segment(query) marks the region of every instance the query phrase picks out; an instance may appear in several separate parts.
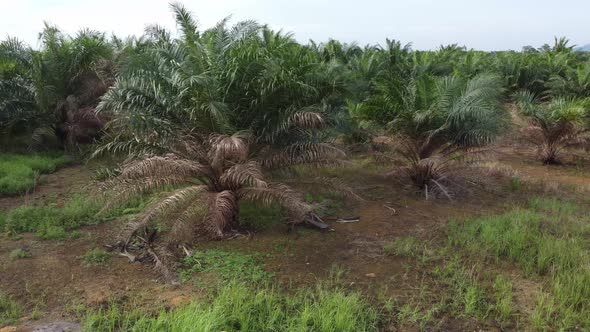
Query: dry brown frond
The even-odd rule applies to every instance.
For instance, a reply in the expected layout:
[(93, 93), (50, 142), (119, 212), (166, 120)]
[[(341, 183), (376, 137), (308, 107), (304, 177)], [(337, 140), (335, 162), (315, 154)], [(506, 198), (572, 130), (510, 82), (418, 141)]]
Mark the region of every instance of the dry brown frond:
[(130, 162), (122, 166), (122, 170), (119, 179), (140, 179), (152, 177), (164, 177), (172, 175), (176, 177), (196, 177), (208, 173), (209, 169), (207, 166), (199, 164), (191, 160), (183, 159), (171, 154), (164, 156), (157, 156)]
[(176, 210), (184, 209), (207, 191), (207, 186), (202, 185), (179, 189), (163, 200), (151, 206), (138, 218), (128, 223), (126, 227), (128, 229), (122, 234), (125, 243), (130, 243), (131, 239), (137, 232), (150, 226), (151, 222), (156, 218), (160, 216), (165, 216)]
[(154, 269), (160, 273), (164, 278), (168, 282), (176, 282), (176, 275), (172, 272), (174, 269), (173, 264), (174, 260), (173, 255), (168, 248), (162, 247), (161, 246), (153, 248), (149, 247), (145, 249), (147, 253), (154, 264)]
[(203, 235), (202, 228), (204, 224), (207, 211), (205, 204), (205, 200), (199, 200), (194, 202), (194, 204), (187, 206), (185, 210), (180, 210), (173, 222), (172, 227), (163, 237), (162, 242), (170, 245), (182, 243), (185, 244), (190, 244), (195, 238), (195, 236)]
[(203, 227), (203, 230), (212, 238), (222, 238), (226, 229), (236, 218), (238, 203), (236, 196), (232, 191), (226, 190), (218, 193), (211, 193), (207, 204), (208, 210)]
[(226, 136), (228, 135), (212, 135), (209, 141), (210, 146), (209, 151), (209, 158), (211, 161), (223, 159), (238, 161), (243, 161), (247, 159), (249, 150), (245, 138), (238, 135)]
[(304, 129), (319, 129), (325, 127), (325, 122), (321, 114), (314, 112), (300, 111), (296, 112), (289, 117), (287, 122), (289, 127), (296, 127)]
[(218, 176), (222, 174), (225, 164), (229, 162), (241, 162), (247, 160), (249, 151), (248, 144), (242, 136), (236, 135), (229, 136), (225, 135), (212, 135), (209, 140), (208, 160)]
[(237, 164), (226, 170), (220, 178), (220, 181), (223, 186), (227, 188), (236, 189), (246, 186), (261, 187), (266, 187), (267, 185), (263, 175), (259, 164), (254, 161), (248, 161), (250, 162)]
[(188, 183), (186, 178), (181, 176), (155, 177), (132, 179), (122, 179), (118, 177), (108, 181), (102, 185), (103, 194), (107, 196), (107, 202), (98, 214), (102, 214), (129, 200), (131, 198), (155, 191), (156, 190), (169, 188)]

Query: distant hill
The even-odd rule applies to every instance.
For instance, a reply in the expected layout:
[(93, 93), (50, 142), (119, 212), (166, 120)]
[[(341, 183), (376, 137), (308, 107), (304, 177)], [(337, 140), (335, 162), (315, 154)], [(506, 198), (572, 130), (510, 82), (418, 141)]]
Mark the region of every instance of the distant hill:
[(590, 44), (586, 44), (588, 45), (581, 46), (576, 48), (575, 50), (578, 51), (586, 52), (590, 52)]

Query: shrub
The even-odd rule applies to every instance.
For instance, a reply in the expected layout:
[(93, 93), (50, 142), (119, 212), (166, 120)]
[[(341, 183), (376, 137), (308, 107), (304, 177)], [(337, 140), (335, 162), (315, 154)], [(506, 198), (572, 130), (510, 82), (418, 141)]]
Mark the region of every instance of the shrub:
[(9, 255), (9, 258), (12, 260), (16, 260), (20, 259), (27, 258), (31, 257), (31, 254), (28, 252), (20, 248), (19, 248), (12, 250)]
[(0, 292), (0, 327), (15, 323), (20, 317), (22, 313), (22, 307), (11, 298), (7, 295)]
[(86, 267), (101, 266), (106, 265), (110, 259), (111, 258), (110, 254), (101, 249), (96, 248), (86, 252), (82, 257), (83, 262), (84, 260), (84, 264)]

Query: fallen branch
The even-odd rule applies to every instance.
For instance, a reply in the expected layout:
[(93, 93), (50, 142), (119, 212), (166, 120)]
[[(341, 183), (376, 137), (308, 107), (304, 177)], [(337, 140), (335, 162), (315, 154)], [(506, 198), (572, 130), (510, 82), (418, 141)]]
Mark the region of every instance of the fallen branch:
[(325, 223), (323, 221), (320, 217), (315, 214), (311, 214), (310, 217), (305, 220), (307, 223), (320, 229), (323, 230), (329, 229), (329, 225), (328, 225)]
[(351, 223), (358, 222), (360, 221), (360, 217), (354, 217), (352, 218), (347, 218), (337, 219), (336, 222), (339, 223)]
[(393, 214), (397, 214), (397, 210), (389, 206), (385, 205), (382, 206), (391, 211), (392, 211)]

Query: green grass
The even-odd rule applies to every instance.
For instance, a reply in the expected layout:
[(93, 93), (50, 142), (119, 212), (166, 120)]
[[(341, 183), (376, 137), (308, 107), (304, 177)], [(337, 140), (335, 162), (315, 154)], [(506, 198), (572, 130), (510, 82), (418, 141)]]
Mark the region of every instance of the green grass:
[(150, 315), (138, 310), (129, 311), (115, 305), (87, 315), (83, 321), (83, 330), (88, 331), (161, 331), (253, 331), (257, 332), (272, 331), (327, 331), (357, 332), (378, 330), (379, 316), (359, 294), (325, 286), (301, 290), (292, 295), (288, 295), (274, 287), (266, 286), (254, 289), (239, 282), (231, 281), (205, 301), (194, 302), (186, 306), (170, 311), (161, 311), (155, 315)]
[(509, 182), (508, 187), (509, 191), (513, 192), (517, 192), (521, 190), (522, 186), (522, 182), (521, 182), (520, 178), (516, 177), (512, 177)]
[(0, 230), (2, 230), (10, 235), (14, 235), (29, 232), (35, 233), (36, 237), (43, 240), (58, 240), (66, 238), (73, 233), (71, 231), (83, 226), (96, 224), (114, 217), (136, 212), (135, 207), (144, 205), (144, 200), (137, 200), (129, 202), (128, 205), (115, 209), (107, 214), (100, 216), (96, 214), (102, 209), (104, 202), (100, 199), (75, 195), (60, 208), (56, 204), (44, 206), (22, 206), (14, 209), (0, 216)]
[(71, 158), (66, 156), (34, 155), (22, 155), (4, 154), (0, 156), (0, 196), (6, 196), (23, 194), (33, 189), (37, 181), (39, 174), (45, 174), (54, 172), (58, 168), (73, 162)]
[(510, 321), (514, 312), (513, 305), (513, 296), (512, 289), (513, 291), (512, 283), (510, 279), (500, 275), (498, 275), (494, 281), (493, 287), (494, 293), (494, 309), (497, 314), (497, 318), (500, 324)]
[[(455, 224), (450, 227), (449, 240), (451, 245), (466, 248), (469, 253), (498, 261), (507, 260), (519, 266), (525, 276), (541, 276), (546, 283), (549, 291), (538, 300), (534, 312), (529, 319), (536, 328), (568, 330), (573, 329), (590, 330), (590, 242), (588, 236), (588, 225), (590, 221), (584, 214), (581, 208), (575, 204), (554, 199), (535, 198), (531, 200), (526, 209), (517, 209), (504, 214), (471, 220), (461, 225)], [(500, 301), (499, 308), (505, 318), (509, 314), (509, 308)], [(508, 293), (506, 286), (503, 292), (505, 299)], [(497, 289), (503, 289), (498, 284)]]
[(184, 258), (184, 264), (187, 268), (180, 274), (183, 280), (197, 279), (204, 274), (212, 275), (220, 281), (237, 280), (256, 283), (267, 281), (272, 275), (264, 270), (262, 259), (258, 256), (226, 251), (216, 250), (207, 250), (205, 251), (196, 251), (191, 256)]
[(409, 236), (411, 237), (397, 238), (391, 242), (383, 246), (383, 250), (385, 254), (389, 254), (404, 257), (415, 257), (421, 255), (424, 251), (424, 246), (422, 242), (414, 237)]
[(86, 252), (82, 257), (83, 262), (85, 267), (89, 267), (102, 266), (106, 265), (110, 261), (111, 255), (105, 251), (101, 249), (96, 248)]
[(22, 307), (17, 303), (10, 297), (1, 292), (0, 293), (0, 327), (1, 327), (15, 323), (20, 317), (23, 311)]
[(9, 258), (14, 261), (15, 260), (27, 258), (30, 258), (31, 256), (32, 255), (28, 252), (20, 248), (19, 248), (12, 250), (9, 255)]
[(480, 283), (474, 270), (463, 267), (458, 257), (454, 257), (443, 267), (436, 267), (434, 274), (448, 289), (447, 293), (451, 296), (446, 301), (451, 312), (459, 316), (474, 317), (480, 319), (486, 318), (489, 312), (491, 302), (484, 288)]

